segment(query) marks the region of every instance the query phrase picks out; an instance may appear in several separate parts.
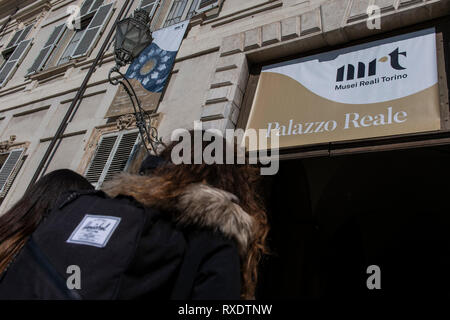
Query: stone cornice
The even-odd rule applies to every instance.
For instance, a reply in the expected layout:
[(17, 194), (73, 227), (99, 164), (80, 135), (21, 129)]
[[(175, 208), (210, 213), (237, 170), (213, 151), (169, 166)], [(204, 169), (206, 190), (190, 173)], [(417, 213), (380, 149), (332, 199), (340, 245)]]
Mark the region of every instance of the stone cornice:
[[(15, 13), (13, 17), (18, 23), (30, 20), (30, 19), (34, 19), (39, 16), (40, 16), (42, 12), (48, 12), (51, 8), (51, 4), (49, 0), (39, 0), (34, 2), (20, 9)], [(12, 14), (17, 6), (22, 4), (17, 4), (16, 1), (4, 1), (0, 3), (0, 12), (6, 13), (7, 12), (12, 12), (9, 14)], [(4, 19), (8, 19), (6, 16)]]
[(357, 10), (353, 7), (361, 0), (330, 0), (314, 10), (306, 12), (300, 15), (290, 17), (241, 32), (224, 38), (221, 45), (221, 57), (247, 51), (252, 61), (258, 62), (281, 56), (279, 47), (275, 56), (271, 57), (268, 49), (286, 45), (291, 46), (294, 42), (299, 44), (295, 48), (296, 53), (304, 52), (326, 46), (332, 46), (393, 30), (448, 15), (450, 11), (450, 1), (436, 0), (421, 0), (414, 2), (410, 1), (398, 6), (398, 0), (391, 0), (392, 4), (382, 8), (381, 29), (368, 29), (367, 24), (367, 16), (360, 12), (361, 5)]

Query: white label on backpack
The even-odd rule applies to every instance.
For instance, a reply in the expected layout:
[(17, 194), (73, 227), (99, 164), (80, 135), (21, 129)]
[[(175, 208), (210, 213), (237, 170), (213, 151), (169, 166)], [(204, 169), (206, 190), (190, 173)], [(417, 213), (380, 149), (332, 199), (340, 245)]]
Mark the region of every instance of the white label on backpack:
[(119, 224), (122, 218), (108, 216), (92, 215), (86, 215), (81, 222), (73, 232), (69, 238), (66, 242), (76, 244), (81, 244), (98, 247), (102, 248), (105, 247), (110, 238)]

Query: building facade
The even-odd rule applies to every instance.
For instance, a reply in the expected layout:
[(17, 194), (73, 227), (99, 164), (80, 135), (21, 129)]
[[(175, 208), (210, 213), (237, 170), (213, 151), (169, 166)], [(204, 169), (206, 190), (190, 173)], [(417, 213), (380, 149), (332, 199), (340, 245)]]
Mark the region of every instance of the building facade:
[[(76, 112), (71, 116), (55, 151), (51, 155), (44, 172), (62, 168), (70, 168), (86, 176), (98, 187), (118, 172), (132, 168), (143, 158), (139, 151), (139, 138), (127, 95), (119, 88), (108, 83), (108, 72), (115, 65), (113, 39), (105, 41), (116, 20), (130, 15), (137, 7), (145, 8), (152, 18), (152, 31), (190, 19), (189, 26), (177, 56), (169, 81), (162, 95), (150, 94), (135, 81), (134, 85), (145, 109), (154, 112), (152, 120), (164, 142), (169, 141), (172, 131), (178, 128), (193, 128), (195, 121), (201, 121), (205, 129), (245, 128), (259, 109), (252, 110), (262, 72), (266, 66), (342, 49), (435, 27), (438, 80), (439, 129), (431, 130), (411, 130), (407, 133), (375, 134), (360, 138), (338, 139), (330, 138), (320, 142), (291, 144), (281, 151), (281, 160), (317, 158), (449, 144), (448, 68), (450, 61), (449, 45), (450, 31), (449, 25), (450, 2), (446, 0), (185, 0), (137, 1), (113, 0), (29, 0), (21, 2), (2, 0), (0, 6), (0, 162), (1, 212), (5, 211), (24, 193), (59, 126), (103, 45), (107, 47), (94, 69), (81, 99), (75, 106)], [(379, 9), (379, 19), (369, 16), (367, 10), (370, 5)], [(314, 288), (306, 292), (291, 291), (293, 296), (304, 295), (314, 296)], [(310, 288), (315, 286), (298, 276), (303, 288)], [(311, 207), (318, 202), (319, 195), (311, 195)], [(312, 234), (310, 227), (302, 225), (304, 234)], [(71, 6), (78, 6), (79, 15), (73, 13)], [(294, 269), (296, 261), (288, 263)], [(275, 284), (267, 284), (267, 288), (274, 288)], [(298, 250), (308, 251), (306, 245)], [(298, 269), (307, 268), (298, 264)]]

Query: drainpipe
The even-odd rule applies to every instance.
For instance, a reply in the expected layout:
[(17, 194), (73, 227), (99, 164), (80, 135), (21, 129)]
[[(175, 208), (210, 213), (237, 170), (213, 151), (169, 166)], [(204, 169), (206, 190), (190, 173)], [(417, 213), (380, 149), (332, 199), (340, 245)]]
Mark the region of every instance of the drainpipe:
[(115, 32), (117, 23), (118, 23), (126, 10), (130, 0), (125, 0), (120, 12), (117, 17), (115, 21), (113, 26), (109, 32), (100, 49), (94, 61), (91, 66), (73, 100), (59, 126), (57, 131), (52, 139), (50, 144), (47, 149), (36, 170), (28, 186), (27, 191), (29, 190), (31, 186), (35, 183), (40, 176), (48, 160), (52, 153), (56, 152), (57, 148), (55, 146), (62, 137), (68, 124), (68, 120), (75, 114), (76, 110), (75, 108), (82, 98), (85, 91), (88, 83), (98, 64), (101, 59), (110, 40), (112, 36)]

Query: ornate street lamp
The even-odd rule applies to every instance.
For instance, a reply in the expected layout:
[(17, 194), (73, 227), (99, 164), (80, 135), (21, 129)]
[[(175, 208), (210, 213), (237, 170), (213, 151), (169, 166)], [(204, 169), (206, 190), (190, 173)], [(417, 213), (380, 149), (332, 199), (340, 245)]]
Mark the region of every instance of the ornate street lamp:
[(139, 9), (134, 12), (134, 17), (127, 18), (118, 22), (116, 29), (115, 50), (116, 63), (120, 66), (124, 66), (130, 63), (141, 54), (140, 53), (153, 42), (152, 34), (149, 27), (150, 21), (148, 13), (145, 10)]
[[(147, 143), (151, 145), (153, 152), (157, 154), (157, 148), (160, 144), (164, 144), (158, 136), (157, 129), (151, 126), (151, 115), (143, 109), (134, 89), (128, 79), (120, 72), (120, 68), (129, 64), (142, 53), (141, 52), (150, 45), (153, 40), (149, 25), (151, 21), (147, 12), (142, 9), (138, 9), (134, 12), (134, 16), (122, 20), (117, 23), (115, 41), (115, 59), (116, 65), (109, 71), (109, 82), (113, 85), (122, 85), (129, 96), (133, 106), (136, 120), (136, 124), (139, 130), (145, 149), (150, 153)], [(116, 74), (119, 76), (112, 76)]]

